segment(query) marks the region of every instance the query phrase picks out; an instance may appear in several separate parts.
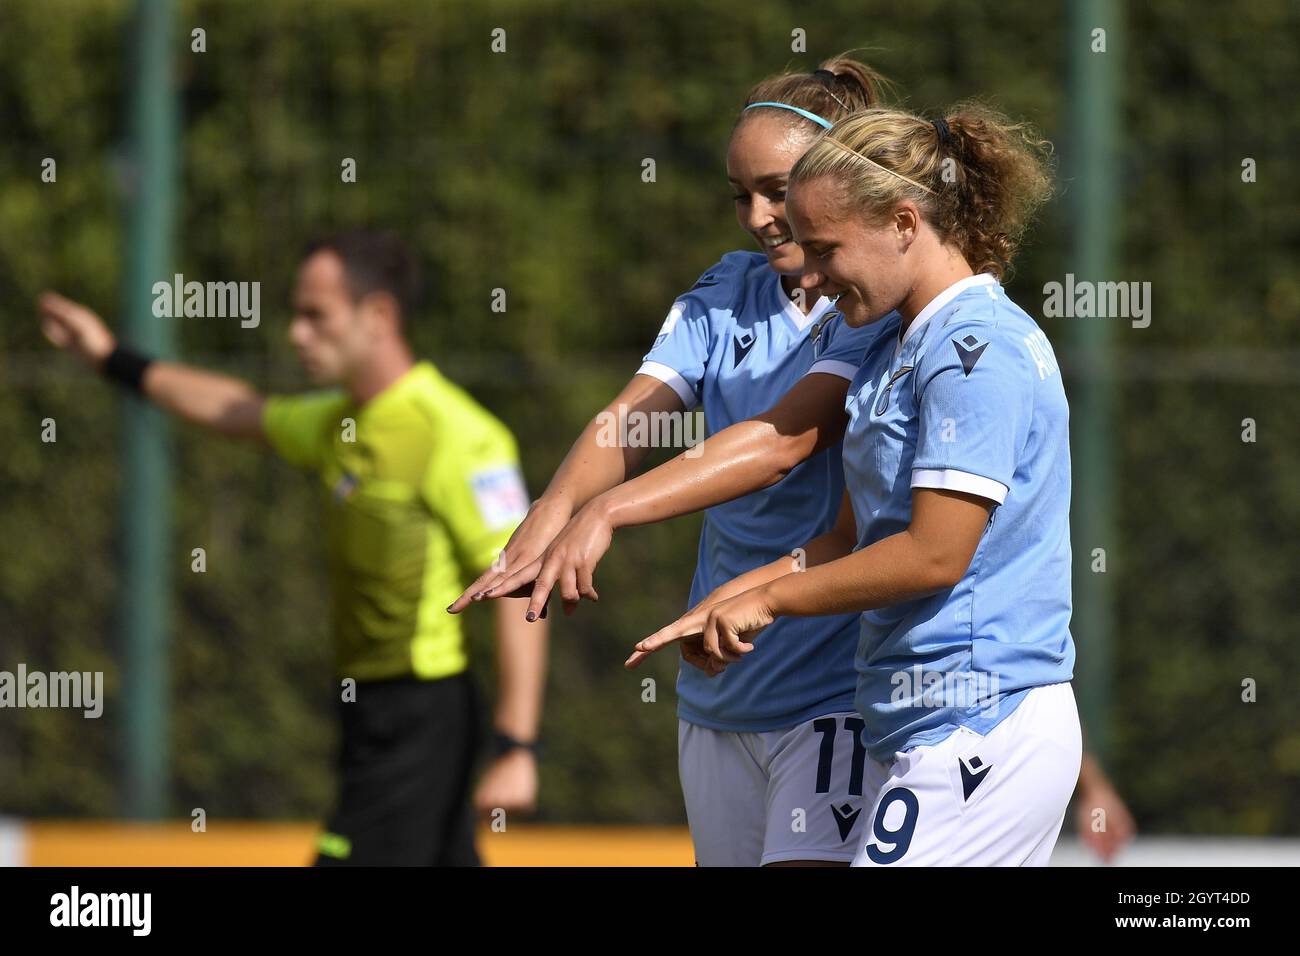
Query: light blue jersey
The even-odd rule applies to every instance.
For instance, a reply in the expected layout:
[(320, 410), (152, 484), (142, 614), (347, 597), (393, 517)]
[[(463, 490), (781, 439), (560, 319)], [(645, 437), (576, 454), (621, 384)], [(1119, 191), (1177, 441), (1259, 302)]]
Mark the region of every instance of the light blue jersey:
[(962, 725), (984, 735), (1011, 713), (1030, 688), (1070, 680), (1075, 651), (1069, 630), (1071, 610), (1070, 481), (1067, 402), (1055, 357), (1044, 333), (990, 275), (979, 275), (957, 282), (924, 308), (899, 342), (900, 317), (887, 318), (850, 387), (846, 406), (851, 418), (842, 449), (861, 548), (908, 528), (914, 488), (937, 488), (972, 493), (997, 503), (967, 572), (956, 586), (921, 599), (862, 613), (856, 705), (865, 720), (864, 742), (873, 758), (886, 762), (895, 752), (941, 741)]
[[(826, 373), (852, 379), (876, 330), (851, 330), (822, 298), (806, 316), (793, 304), (762, 253), (732, 252), (704, 274), (693, 288), (676, 300), (640, 371), (673, 386), (688, 408), (702, 403), (709, 435), (769, 410), (806, 373)], [(677, 687), (680, 718), (718, 731), (757, 732), (786, 728), (824, 714), (852, 710), (857, 615), (780, 619), (764, 631), (752, 652), (713, 679), (687, 664), (680, 669)], [(719, 586), (748, 571), (788, 554), (834, 526), (845, 482), (838, 444), (797, 466), (777, 485), (706, 510), (690, 597), (692, 607)]]

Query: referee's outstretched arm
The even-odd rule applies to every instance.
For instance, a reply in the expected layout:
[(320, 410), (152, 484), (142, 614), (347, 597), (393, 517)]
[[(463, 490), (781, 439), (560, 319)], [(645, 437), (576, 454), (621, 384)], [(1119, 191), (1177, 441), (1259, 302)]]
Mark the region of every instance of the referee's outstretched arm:
[(173, 362), (146, 359), (120, 347), (110, 330), (92, 309), (52, 292), (45, 292), (37, 299), (44, 333), (52, 344), (73, 354), (91, 368), (115, 380), (132, 387), (161, 408), (186, 420), (233, 438), (265, 441), (262, 420), (263, 396), (246, 383), (234, 378)]

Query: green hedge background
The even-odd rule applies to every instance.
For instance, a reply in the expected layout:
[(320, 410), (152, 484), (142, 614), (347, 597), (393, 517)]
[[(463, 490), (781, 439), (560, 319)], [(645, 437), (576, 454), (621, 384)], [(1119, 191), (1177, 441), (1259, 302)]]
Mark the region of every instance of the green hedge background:
[[(750, 84), (855, 46), (924, 112), (977, 93), (1038, 124), (1070, 161), (1064, 118), (1069, 30), (1064, 3), (831, 0), (812, 6), (766, 0), (635, 0), (614, 3), (245, 0), (180, 3), (175, 42), (184, 121), (176, 270), (189, 277), (262, 281), (263, 323), (254, 330), (224, 319), (181, 321), (180, 355), (278, 391), (304, 387), (285, 336), (286, 300), (300, 243), (316, 232), (348, 224), (380, 224), (403, 231), (424, 258), (431, 297), (412, 330), (418, 348), (505, 420), (520, 438), (531, 490), (540, 491), (583, 423), (632, 375), (674, 296), (725, 251), (748, 245), (734, 223), (722, 163), (727, 134)], [(1300, 198), (1294, 167), (1299, 11), (1285, 0), (1222, 4), (1157, 1), (1123, 5), (1120, 278), (1154, 284), (1151, 328), (1116, 327), (1118, 540), (1107, 550), (1118, 601), (1110, 768), (1146, 832), (1300, 834), (1300, 547), (1300, 270)], [(43, 344), (31, 302), (47, 286), (92, 303), (115, 322), (123, 260), (122, 175), (130, 4), (122, 0), (3, 0), (0, 28), (0, 669), (105, 670), (111, 694), (102, 720), (59, 711), (0, 710), (0, 814), (109, 817), (119, 811), (120, 730), (113, 614), (118, 575), (119, 396)], [(335, 733), (313, 483), (270, 457), (176, 427), (173, 812), (203, 806), (212, 817), (318, 817), (330, 807)], [(684, 820), (676, 777), (673, 657), (652, 662), (659, 700), (642, 703), (640, 679), (619, 666), (631, 643), (681, 610), (693, 571), (697, 520), (624, 533), (601, 568), (602, 603), (554, 624), (541, 820), (672, 822)], [(1070, 273), (1066, 204), (1058, 199), (1035, 230), (1010, 292), (1035, 312), (1045, 283)], [(483, 614), (471, 622), (482, 683), (491, 687), (491, 640)], [(1042, 321), (1070, 373), (1069, 318)], [(188, 573), (190, 548), (207, 547), (208, 573)], [(342, 158), (357, 159), (358, 183), (340, 183)], [(58, 184), (39, 181), (44, 157), (57, 158)], [(488, 309), (494, 287), (508, 290), (508, 313)], [(207, 30), (207, 53), (189, 52), (193, 27)], [(790, 52), (793, 28), (806, 30), (808, 55)], [(1258, 182), (1241, 183), (1242, 158), (1257, 160)], [(45, 417), (57, 420), (58, 443), (40, 442)], [(495, 27), (507, 30), (507, 53), (489, 51)], [(1258, 702), (1240, 701), (1245, 677), (1258, 681)], [(644, 157), (657, 160), (657, 182), (640, 181)], [(1257, 420), (1258, 442), (1241, 442), (1246, 417)]]

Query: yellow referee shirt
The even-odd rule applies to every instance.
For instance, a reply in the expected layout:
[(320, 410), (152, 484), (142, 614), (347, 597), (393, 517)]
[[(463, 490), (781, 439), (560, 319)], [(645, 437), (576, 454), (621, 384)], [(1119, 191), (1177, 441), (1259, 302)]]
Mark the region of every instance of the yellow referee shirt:
[(468, 661), (459, 619), (444, 610), (492, 562), (528, 509), (529, 501), (520, 473), (516, 443), (505, 426), (429, 363), (421, 362), (379, 395), (359, 407), (340, 390), (268, 398), (263, 413), (264, 430), (273, 449), (289, 463), (318, 473), (323, 490), (331, 591), (331, 622), (339, 677), (372, 680), (411, 676), (434, 680), (464, 671)]

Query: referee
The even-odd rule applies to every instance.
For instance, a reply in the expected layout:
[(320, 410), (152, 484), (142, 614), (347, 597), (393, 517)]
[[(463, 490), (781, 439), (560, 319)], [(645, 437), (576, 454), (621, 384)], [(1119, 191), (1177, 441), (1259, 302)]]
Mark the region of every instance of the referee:
[(334, 235), (308, 245), (298, 270), (289, 334), (305, 370), (323, 390), (298, 396), (263, 396), (242, 381), (177, 363), (150, 359), (121, 346), (94, 311), (51, 292), (38, 302), (45, 336), (111, 380), (136, 391), (170, 413), (226, 436), (263, 443), (288, 462), (318, 475), (327, 545), (333, 642), (340, 688), (342, 733), (337, 808), (317, 846), (317, 865), (477, 865), (474, 830), (477, 814), (532, 810), (538, 793), (535, 751), (545, 676), (547, 624), (524, 622), (523, 599), (506, 601), (495, 611), (500, 680), (494, 717), (494, 758), (470, 799), (471, 773), (484, 731), (459, 619), (444, 610), (492, 562), (529, 506), (514, 440), (506, 427), (426, 361), (416, 362), (403, 330), (417, 294), (417, 271), (409, 249), (392, 234), (356, 230)]

